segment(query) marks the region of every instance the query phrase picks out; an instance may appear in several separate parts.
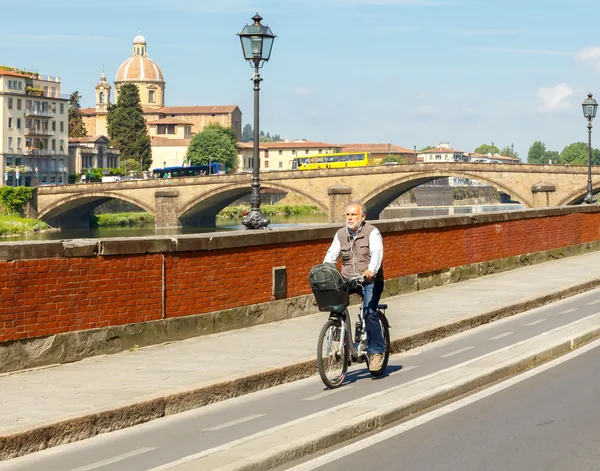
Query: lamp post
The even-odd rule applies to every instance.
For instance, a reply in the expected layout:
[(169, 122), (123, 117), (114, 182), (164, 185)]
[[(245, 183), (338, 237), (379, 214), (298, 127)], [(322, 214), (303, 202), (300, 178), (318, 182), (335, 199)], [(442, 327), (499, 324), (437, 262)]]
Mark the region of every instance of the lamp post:
[(260, 165), (259, 154), (259, 94), (261, 78), (258, 72), (261, 67), (269, 60), (275, 36), (269, 27), (261, 24), (262, 17), (257, 13), (252, 19), (254, 23), (243, 28), (239, 34), (244, 57), (255, 70), (252, 80), (254, 84), (254, 118), (253, 141), (253, 162), (251, 190), (251, 208), (249, 213), (244, 217), (242, 222), (247, 229), (266, 229), (271, 221), (263, 215), (260, 209), (261, 200), (259, 174)]
[(596, 200), (593, 195), (592, 191), (591, 168), (591, 151), (592, 153), (591, 141), (592, 121), (596, 115), (598, 104), (590, 92), (586, 100), (583, 101), (582, 105), (584, 117), (588, 120), (588, 157), (587, 161), (588, 167), (587, 193), (583, 201), (587, 204), (593, 204)]
[(417, 162), (417, 149), (416, 145), (413, 146), (414, 152), (414, 162), (412, 163), (416, 164)]

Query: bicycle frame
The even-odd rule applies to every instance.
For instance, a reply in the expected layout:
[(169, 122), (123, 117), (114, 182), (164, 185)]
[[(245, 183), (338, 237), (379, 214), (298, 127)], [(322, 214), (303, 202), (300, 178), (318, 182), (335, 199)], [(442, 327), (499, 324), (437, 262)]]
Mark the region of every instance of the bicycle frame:
[[(331, 312), (329, 318), (340, 322), (341, 326), (341, 331), (340, 338), (345, 338), (347, 342), (347, 346), (349, 350), (350, 357), (353, 361), (357, 361), (362, 356), (366, 356), (366, 352), (361, 355), (355, 347), (352, 331), (352, 326), (350, 314), (346, 307), (342, 312)], [(359, 315), (360, 320), (364, 325), (364, 321), (362, 318), (362, 308)]]

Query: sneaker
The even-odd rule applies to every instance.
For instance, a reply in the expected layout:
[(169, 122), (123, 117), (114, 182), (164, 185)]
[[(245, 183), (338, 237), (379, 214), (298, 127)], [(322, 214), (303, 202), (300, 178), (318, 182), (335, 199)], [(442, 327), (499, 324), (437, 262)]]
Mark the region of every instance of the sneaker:
[(376, 371), (380, 370), (383, 364), (383, 355), (381, 354), (374, 354), (369, 356), (369, 370), (372, 371)]

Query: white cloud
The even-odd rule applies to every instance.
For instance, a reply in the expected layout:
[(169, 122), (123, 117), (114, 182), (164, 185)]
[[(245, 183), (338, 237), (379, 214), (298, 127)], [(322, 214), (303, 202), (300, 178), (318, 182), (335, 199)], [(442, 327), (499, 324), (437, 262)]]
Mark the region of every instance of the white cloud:
[(575, 59), (578, 61), (590, 66), (599, 72), (600, 72), (600, 46), (594, 46), (596, 47), (585, 48), (581, 50), (576, 54)]
[(313, 90), (309, 87), (305, 86), (297, 86), (295, 90), (295, 92), (297, 95), (304, 96), (310, 96), (313, 94)]
[(464, 30), (459, 30), (459, 34), (466, 36), (498, 36), (513, 35), (522, 34), (526, 32), (526, 30), (520, 29), (462, 29)]
[(559, 111), (570, 107), (571, 105), (567, 100), (573, 93), (573, 88), (564, 83), (561, 83), (556, 86), (551, 88), (540, 88), (537, 94), (540, 101), (540, 111), (545, 112), (550, 112)]
[(472, 115), (475, 114), (474, 110), (466, 105), (463, 105), (463, 109), (464, 113), (468, 115)]
[(556, 50), (532, 49), (506, 48), (507, 47), (473, 47), (472, 50), (489, 53), (495, 52), (498, 53), (514, 54), (527, 55), (571, 55), (572, 52)]
[(416, 113), (420, 115), (438, 115), (442, 112), (441, 111), (440, 109), (432, 105), (418, 105), (416, 108)]

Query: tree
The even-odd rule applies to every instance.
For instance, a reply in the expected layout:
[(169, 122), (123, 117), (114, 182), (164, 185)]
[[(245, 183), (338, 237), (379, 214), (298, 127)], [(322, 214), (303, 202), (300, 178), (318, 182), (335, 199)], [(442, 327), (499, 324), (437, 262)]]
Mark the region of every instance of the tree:
[(218, 162), (223, 163), (228, 171), (233, 170), (237, 168), (237, 154), (235, 134), (231, 128), (226, 128), (217, 123), (212, 123), (193, 136), (186, 154), (186, 161), (191, 165), (205, 165), (211, 162)]
[(500, 150), (497, 146), (493, 145), (493, 146), (487, 144), (483, 144), (476, 148), (474, 152), (477, 153), (486, 155), (489, 154), (493, 155), (496, 154), (500, 154)]
[(419, 151), (417, 152), (425, 152), (429, 150), (437, 148), (434, 146), (429, 145), (427, 146), (426, 146)]
[(88, 134), (83, 120), (83, 116), (81, 112), (80, 99), (81, 98), (77, 90), (70, 95), (68, 109), (68, 137), (76, 138), (79, 137), (84, 137)]
[(120, 86), (117, 104), (113, 106), (109, 107), (108, 122), (108, 131), (111, 140), (109, 144), (119, 150), (121, 155), (121, 160), (134, 159), (138, 161), (141, 165), (143, 170), (147, 170), (150, 166), (152, 161), (151, 152), (151, 145), (140, 102), (138, 86), (132, 83), (125, 83)]
[(249, 124), (245, 124), (242, 131), (242, 142), (249, 142), (253, 140), (253, 133), (252, 126)]
[(514, 150), (512, 146), (506, 146), (501, 149), (500, 148), (499, 154), (503, 156), (507, 156), (515, 158), (519, 158), (519, 156), (518, 152), (514, 152)]
[(544, 154), (543, 160), (548, 163), (555, 164), (560, 164), (561, 162), (560, 156), (558, 152), (556, 151), (546, 151)]
[(528, 163), (533, 164), (544, 164), (548, 163), (548, 156), (546, 156), (546, 147), (544, 143), (540, 141), (535, 141), (529, 149), (528, 154)]
[(586, 143), (582, 142), (577, 142), (568, 145), (564, 148), (560, 155), (561, 163), (569, 165), (587, 165), (588, 147)]
[(380, 164), (389, 163), (408, 164), (405, 158), (400, 155), (395, 154), (391, 154), (381, 159)]

